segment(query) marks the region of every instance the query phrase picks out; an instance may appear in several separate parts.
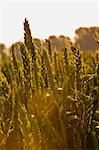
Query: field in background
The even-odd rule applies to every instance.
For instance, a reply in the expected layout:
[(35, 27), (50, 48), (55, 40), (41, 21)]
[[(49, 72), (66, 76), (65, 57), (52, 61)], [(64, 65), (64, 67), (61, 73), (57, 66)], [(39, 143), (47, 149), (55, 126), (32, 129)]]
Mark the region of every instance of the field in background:
[(18, 42), (12, 45), (10, 49), (11, 55), (8, 60), (3, 62), (0, 69), (0, 149), (3, 150), (7, 149), (8, 150), (62, 150), (75, 149), (77, 150), (86, 149), (92, 144), (89, 139), (89, 135), (94, 139), (93, 144), (94, 148), (98, 149), (98, 144), (95, 133), (93, 129), (92, 122), (94, 118), (94, 114), (97, 106), (99, 102), (99, 50), (89, 52), (85, 51), (86, 52), (81, 51), (79, 47), (75, 47), (74, 43), (70, 43), (68, 47), (66, 45), (61, 51), (53, 50), (52, 52), (50, 45), (50, 41), (46, 40), (48, 48), (44, 49), (43, 47), (39, 48), (34, 44), (28, 22), (25, 18), (24, 27), (24, 43)]

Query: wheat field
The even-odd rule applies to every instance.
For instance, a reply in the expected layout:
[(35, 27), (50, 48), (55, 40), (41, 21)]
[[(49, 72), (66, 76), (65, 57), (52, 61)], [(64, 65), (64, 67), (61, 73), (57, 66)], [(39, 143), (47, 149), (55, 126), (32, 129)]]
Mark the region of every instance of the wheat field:
[[(94, 129), (93, 121), (95, 116), (96, 108), (99, 102), (99, 54), (98, 50), (87, 52), (81, 50), (79, 46), (76, 47), (73, 43), (69, 44), (70, 49), (66, 46), (60, 51), (54, 50), (52, 51), (50, 47), (50, 40), (45, 40), (48, 45), (48, 49), (44, 49), (43, 47), (39, 48), (34, 44), (32, 37), (30, 28), (27, 19), (25, 19), (24, 24), (24, 42), (17, 42), (13, 44), (10, 48), (11, 57), (0, 66), (0, 150), (76, 150), (99, 149), (98, 144), (98, 138)], [(90, 138), (93, 140), (91, 144)]]

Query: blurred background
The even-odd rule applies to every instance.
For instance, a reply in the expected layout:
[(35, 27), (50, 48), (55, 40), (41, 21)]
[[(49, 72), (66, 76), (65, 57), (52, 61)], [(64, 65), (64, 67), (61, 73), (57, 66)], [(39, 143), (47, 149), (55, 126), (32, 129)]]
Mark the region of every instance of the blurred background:
[[(0, 0), (0, 43), (4, 43), (8, 46), (12, 44), (12, 43), (20, 40), (23, 41), (23, 23), (25, 16), (29, 21), (32, 32), (33, 38), (38, 38), (43, 39), (47, 38), (52, 35), (59, 36), (61, 35), (68, 36), (72, 39), (74, 39), (75, 35), (75, 29), (76, 31), (76, 38), (78, 41), (78, 36), (84, 37), (85, 35), (89, 36), (89, 27), (94, 27), (90, 29), (93, 30), (99, 30), (99, 28), (95, 29), (95, 27), (99, 25), (99, 1), (97, 0), (53, 0), (55, 1), (49, 0), (44, 1), (42, 0), (31, 0), (20, 0), (15, 1), (7, 0)], [(89, 46), (92, 47), (92, 46), (93, 45)]]

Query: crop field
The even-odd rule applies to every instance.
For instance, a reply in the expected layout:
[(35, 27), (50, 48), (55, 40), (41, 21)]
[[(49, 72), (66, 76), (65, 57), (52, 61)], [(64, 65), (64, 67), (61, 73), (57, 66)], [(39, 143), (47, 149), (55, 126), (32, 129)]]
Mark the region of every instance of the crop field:
[(49, 40), (45, 40), (49, 48), (45, 49), (43, 47), (39, 48), (33, 43), (31, 32), (28, 21), (25, 18), (24, 27), (24, 42), (17, 42), (13, 44), (10, 48), (11, 57), (4, 62), (1, 63), (0, 70), (0, 150), (88, 150), (93, 150), (99, 149), (98, 142), (98, 136), (95, 127), (99, 127), (99, 123), (95, 124), (96, 117), (99, 119), (99, 79), (99, 50), (91, 51), (82, 51), (78, 45), (77, 47), (71, 42), (68, 49), (66, 45), (61, 51), (53, 50), (51, 49)]

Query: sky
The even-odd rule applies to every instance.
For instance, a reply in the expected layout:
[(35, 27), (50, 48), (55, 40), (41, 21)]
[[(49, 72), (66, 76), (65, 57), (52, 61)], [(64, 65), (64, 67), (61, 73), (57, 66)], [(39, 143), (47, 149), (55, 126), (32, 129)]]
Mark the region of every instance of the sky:
[(51, 35), (55, 35), (58, 36), (62, 34), (71, 38), (73, 38), (75, 29), (82, 27), (99, 26), (99, 1), (97, 0), (46, 0), (11, 0), (0, 0), (0, 43), (3, 43), (9, 46), (10, 45), (15, 42), (21, 40), (22, 42), (24, 38), (24, 34), (23, 26), (24, 18), (27, 18), (29, 22), (33, 38), (34, 37), (44, 39)]

